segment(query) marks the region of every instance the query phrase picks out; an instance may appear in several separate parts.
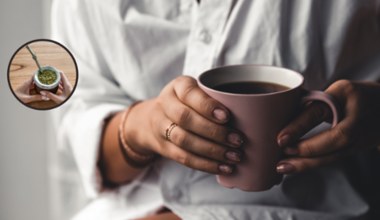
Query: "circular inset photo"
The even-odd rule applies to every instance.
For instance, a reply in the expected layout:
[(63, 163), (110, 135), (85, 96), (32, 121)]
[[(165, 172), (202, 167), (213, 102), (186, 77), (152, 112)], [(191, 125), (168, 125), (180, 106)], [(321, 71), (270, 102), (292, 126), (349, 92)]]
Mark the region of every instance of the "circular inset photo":
[(68, 49), (61, 44), (55, 41), (46, 39), (40, 39), (25, 43), (15, 52), (9, 63), (8, 70), (8, 81), (11, 90), (17, 99), (23, 104), (31, 108), (39, 110), (46, 110), (58, 107), (68, 100), (74, 91), (78, 80), (78, 70), (77, 65), (73, 56)]

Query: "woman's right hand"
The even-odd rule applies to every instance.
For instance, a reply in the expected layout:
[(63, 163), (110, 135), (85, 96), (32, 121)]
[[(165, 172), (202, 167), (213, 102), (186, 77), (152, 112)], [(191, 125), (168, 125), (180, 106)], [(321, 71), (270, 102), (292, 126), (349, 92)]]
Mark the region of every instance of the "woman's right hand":
[[(131, 147), (136, 151), (142, 153), (156, 153), (162, 156), (176, 161), (188, 167), (214, 174), (231, 174), (234, 169), (234, 164), (239, 163), (242, 159), (242, 154), (241, 147), (243, 143), (243, 137), (240, 132), (226, 126), (230, 118), (230, 114), (226, 107), (210, 97), (199, 88), (195, 79), (185, 76), (180, 76), (172, 81), (163, 89), (158, 97), (150, 100), (144, 101), (132, 108), (127, 119), (125, 127), (126, 139)], [(173, 123), (177, 124), (170, 133), (170, 140), (166, 140), (166, 129)]]
[(70, 95), (73, 89), (73, 87), (70, 82), (66, 75), (62, 72), (60, 72), (61, 77), (61, 81), (59, 85), (59, 90), (62, 92), (58, 94), (55, 94), (48, 91), (40, 91), (41, 95), (48, 98), (48, 100), (52, 100), (54, 103), (59, 104), (63, 103)]

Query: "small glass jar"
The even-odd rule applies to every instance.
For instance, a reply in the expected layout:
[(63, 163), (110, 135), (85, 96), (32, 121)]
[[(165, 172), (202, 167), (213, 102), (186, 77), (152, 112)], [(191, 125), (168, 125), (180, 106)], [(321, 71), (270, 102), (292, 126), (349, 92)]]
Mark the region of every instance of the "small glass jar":
[(39, 94), (41, 90), (42, 91), (48, 91), (54, 93), (56, 93), (58, 90), (59, 85), (61, 78), (60, 71), (55, 68), (51, 66), (45, 66), (40, 68), (42, 72), (45, 70), (50, 70), (56, 74), (56, 78), (54, 82), (50, 84), (45, 84), (40, 81), (38, 77), (38, 76), (40, 73), (39, 69), (35, 71), (34, 76), (34, 82), (36, 86), (36, 90)]

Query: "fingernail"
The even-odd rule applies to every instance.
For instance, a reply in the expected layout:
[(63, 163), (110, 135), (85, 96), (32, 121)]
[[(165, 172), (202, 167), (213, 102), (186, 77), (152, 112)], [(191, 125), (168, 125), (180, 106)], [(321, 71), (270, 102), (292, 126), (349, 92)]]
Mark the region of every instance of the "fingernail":
[(283, 147), (289, 144), (290, 144), (291, 137), (289, 136), (291, 135), (286, 134), (282, 136), (278, 139), (278, 145), (281, 147)]
[(232, 167), (228, 165), (222, 164), (223, 165), (219, 165), (219, 167), (218, 167), (221, 172), (227, 174), (231, 174), (233, 170), (233, 169)]
[(243, 140), (239, 134), (235, 133), (232, 133), (228, 134), (227, 138), (228, 142), (237, 146), (241, 146), (243, 144)]
[(226, 155), (226, 158), (232, 161), (239, 162), (241, 161), (241, 155), (239, 153), (232, 151), (227, 151), (225, 157)]
[(45, 96), (44, 96), (42, 96), (42, 100), (47, 101), (51, 100), (47, 97)]
[(44, 96), (48, 95), (45, 93), (47, 92), (42, 91), (40, 91), (40, 94)]
[(279, 164), (276, 168), (277, 172), (282, 174), (286, 174), (291, 173), (295, 171), (295, 167), (291, 164), (287, 163), (283, 163)]
[(217, 119), (221, 121), (226, 121), (227, 119), (227, 114), (224, 110), (217, 108), (213, 111), (213, 116)]
[(288, 155), (298, 155), (299, 153), (299, 152), (298, 148), (292, 147), (288, 147), (284, 149), (284, 153)]

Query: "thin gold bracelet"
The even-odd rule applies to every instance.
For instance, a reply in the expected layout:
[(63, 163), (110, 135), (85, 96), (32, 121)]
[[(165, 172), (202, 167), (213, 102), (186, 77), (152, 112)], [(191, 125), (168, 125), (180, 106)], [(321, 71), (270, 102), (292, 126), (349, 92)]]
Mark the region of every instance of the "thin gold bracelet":
[(141, 102), (139, 100), (131, 105), (123, 112), (119, 126), (118, 133), (119, 145), (124, 158), (127, 163), (133, 167), (140, 168), (144, 167), (152, 161), (154, 160), (155, 156), (154, 154), (148, 155), (142, 155), (141, 153), (137, 152), (130, 147), (126, 142), (124, 129), (126, 120), (129, 113), (132, 108)]

